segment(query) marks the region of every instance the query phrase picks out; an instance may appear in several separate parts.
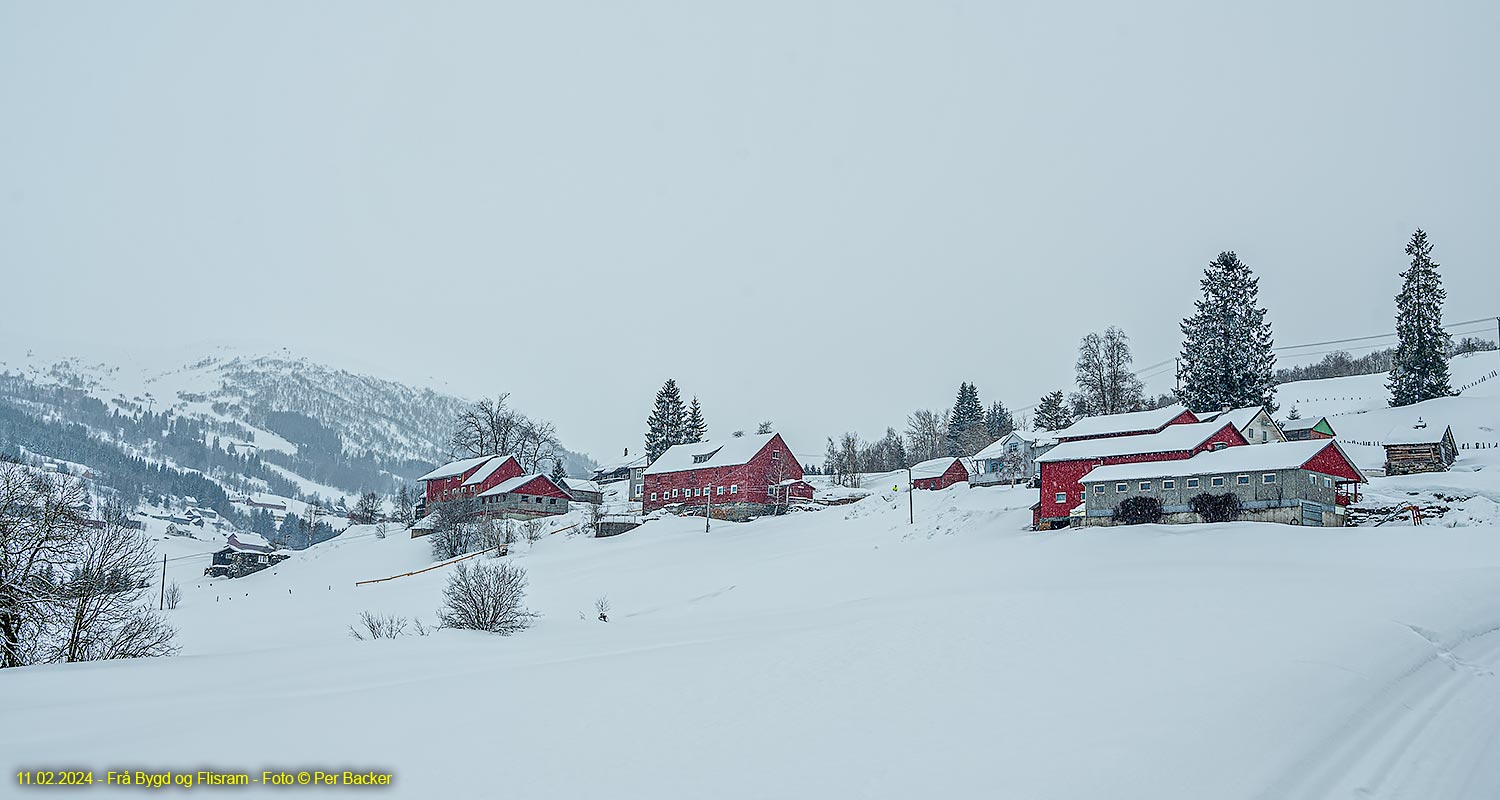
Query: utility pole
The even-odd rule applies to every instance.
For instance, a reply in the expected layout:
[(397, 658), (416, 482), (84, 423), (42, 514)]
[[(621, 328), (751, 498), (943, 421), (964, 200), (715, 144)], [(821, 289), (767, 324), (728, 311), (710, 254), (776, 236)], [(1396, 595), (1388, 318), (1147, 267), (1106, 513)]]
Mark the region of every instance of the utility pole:
[(167, 556), (165, 552), (163, 552), (162, 559), (162, 573), (159, 604), (159, 610), (164, 610), (164, 597), (166, 581), (166, 568)]
[(909, 519), (909, 524), (914, 525), (914, 485), (912, 475), (911, 468), (907, 466), (908, 478)]
[(1175, 376), (1176, 384), (1175, 393), (1180, 396), (1181, 388), (1181, 373), (1180, 356), (1175, 358), (1174, 357), (1175, 369)]
[(709, 527), (711, 515), (712, 495), (712, 484), (704, 490), (707, 494), (707, 504), (705, 514), (705, 533), (709, 533)]

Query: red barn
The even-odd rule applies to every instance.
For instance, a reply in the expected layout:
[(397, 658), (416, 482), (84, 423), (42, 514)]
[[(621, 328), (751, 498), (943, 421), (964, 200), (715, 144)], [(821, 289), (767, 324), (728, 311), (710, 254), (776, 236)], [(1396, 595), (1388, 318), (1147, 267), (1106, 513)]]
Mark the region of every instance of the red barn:
[(565, 488), (560, 486), (545, 474), (536, 473), (516, 476), (499, 482), (477, 496), (484, 514), (510, 517), (519, 516), (524, 517), (567, 513), (571, 496)]
[(1054, 431), (1049, 435), (1061, 442), (1150, 434), (1159, 432), (1172, 425), (1191, 424), (1202, 421), (1193, 413), (1180, 404), (1154, 410), (1108, 415), (1101, 415), (1082, 418), (1066, 428)]
[(675, 445), (663, 453), (644, 472), (643, 511), (650, 512), (670, 505), (693, 506), (713, 504), (716, 516), (722, 511), (726, 517), (749, 516), (773, 511), (777, 503), (777, 487), (788, 481), (803, 479), (803, 469), (778, 433), (738, 436), (727, 440)]
[(1185, 459), (1197, 453), (1224, 447), (1247, 445), (1247, 441), (1231, 421), (1169, 425), (1157, 433), (1076, 440), (1060, 444), (1037, 459), (1041, 473), (1041, 497), (1033, 512), (1033, 525), (1039, 527), (1043, 522), (1067, 524), (1072, 509), (1085, 501), (1082, 478), (1096, 467), (1105, 465)]
[(424, 484), (426, 502), (429, 507), (434, 503), (456, 499), (476, 497), (503, 482), (522, 474), (523, 470), (516, 459), (509, 455), (494, 455), (458, 460), (441, 466), (416, 479)]
[(918, 463), (910, 468), (913, 489), (930, 490), (940, 490), (959, 482), (969, 481), (969, 472), (961, 459), (953, 457), (943, 457)]

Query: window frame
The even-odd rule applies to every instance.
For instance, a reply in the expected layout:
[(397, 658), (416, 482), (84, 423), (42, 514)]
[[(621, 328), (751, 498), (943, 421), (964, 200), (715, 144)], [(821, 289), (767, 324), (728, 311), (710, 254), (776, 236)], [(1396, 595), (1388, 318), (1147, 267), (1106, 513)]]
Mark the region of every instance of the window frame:
[(1222, 488), (1226, 485), (1224, 476), (1215, 476), (1210, 478), (1210, 488)]
[(1054, 503), (1059, 504), (1066, 504), (1067, 502), (1068, 492), (1056, 492), (1054, 498)]

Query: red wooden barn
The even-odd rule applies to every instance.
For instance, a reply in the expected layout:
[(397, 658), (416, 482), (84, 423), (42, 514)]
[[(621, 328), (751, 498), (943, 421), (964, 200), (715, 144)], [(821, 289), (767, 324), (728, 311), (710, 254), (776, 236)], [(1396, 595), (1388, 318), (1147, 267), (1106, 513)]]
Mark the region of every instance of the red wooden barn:
[(924, 490), (938, 490), (946, 488), (952, 484), (969, 480), (969, 472), (961, 459), (953, 457), (943, 457), (919, 463), (911, 467), (912, 488)]
[(1224, 447), (1247, 445), (1247, 441), (1233, 422), (1217, 422), (1172, 424), (1155, 433), (1083, 439), (1062, 443), (1037, 459), (1040, 466), (1041, 497), (1033, 512), (1033, 525), (1067, 523), (1072, 509), (1085, 501), (1081, 479), (1095, 467), (1116, 464), (1185, 459), (1197, 453)]
[(523, 471), (518, 461), (511, 455), (493, 455), (459, 460), (440, 466), (416, 479), (425, 485), (425, 498), (428, 505), (449, 500), (475, 497), (510, 479), (521, 475)]
[(648, 512), (672, 505), (696, 506), (712, 503), (716, 510), (723, 506), (726, 515), (767, 513), (777, 504), (777, 487), (788, 481), (798, 481), (804, 477), (802, 468), (779, 434), (771, 433), (729, 438), (725, 440), (675, 445), (658, 457), (644, 472), (643, 511)]

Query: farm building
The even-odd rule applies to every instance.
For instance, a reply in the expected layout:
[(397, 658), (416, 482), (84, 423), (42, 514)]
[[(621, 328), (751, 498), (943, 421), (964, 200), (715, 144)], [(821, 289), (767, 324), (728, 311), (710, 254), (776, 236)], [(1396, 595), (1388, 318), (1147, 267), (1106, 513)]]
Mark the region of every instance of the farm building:
[(1288, 441), (1288, 437), (1263, 406), (1254, 406), (1236, 409), (1227, 409), (1219, 412), (1198, 414), (1201, 421), (1232, 421), (1250, 444), (1262, 444)]
[(1181, 405), (1173, 405), (1160, 409), (1137, 412), (1086, 417), (1078, 420), (1068, 427), (1052, 432), (1051, 436), (1062, 442), (1147, 434), (1159, 432), (1171, 425), (1190, 424), (1202, 421), (1194, 414)]
[(599, 484), (590, 480), (571, 478), (565, 478), (565, 487), (574, 502), (589, 503), (601, 503), (603, 499), (603, 492)]
[(1310, 526), (1344, 526), (1344, 506), (1358, 497), (1358, 485), (1366, 478), (1335, 440), (1313, 440), (1204, 451), (1182, 460), (1127, 463), (1096, 467), (1081, 479), (1088, 495), (1081, 524), (1092, 526), (1115, 525), (1119, 504), (1131, 498), (1148, 497), (1160, 502), (1164, 523), (1188, 523), (1205, 521), (1193, 509), (1193, 499), (1200, 495), (1232, 495), (1235, 499), (1238, 519)]
[(1028, 482), (1036, 477), (1038, 468), (1036, 458), (1058, 443), (1052, 432), (1040, 431), (1012, 431), (974, 455), (975, 472), (970, 479), (971, 484), (977, 486), (1005, 483)]
[(954, 457), (941, 457), (918, 463), (910, 468), (912, 488), (924, 490), (939, 490), (969, 479), (968, 470), (961, 459)]
[(1081, 478), (1098, 466), (1138, 462), (1184, 460), (1200, 452), (1249, 444), (1232, 421), (1173, 424), (1156, 433), (1064, 442), (1039, 457), (1041, 490), (1039, 503), (1033, 507), (1033, 525), (1038, 528), (1068, 526), (1075, 510), (1082, 514), (1085, 501)]
[(211, 565), (203, 571), (205, 576), (235, 578), (254, 573), (287, 559), (288, 555), (280, 552), (262, 537), (251, 532), (237, 531), (229, 535), (226, 547), (214, 553)]
[(788, 505), (799, 502), (810, 502), (814, 499), (815, 489), (811, 484), (801, 479), (788, 479), (773, 487), (773, 504)]
[(519, 475), (496, 484), (477, 496), (481, 514), (517, 518), (562, 514), (569, 510), (570, 493), (545, 474), (536, 473), (527, 475)]
[(1385, 437), (1384, 446), (1386, 457), (1385, 467), (1387, 475), (1400, 475), (1429, 472), (1447, 471), (1457, 458), (1457, 446), (1450, 427), (1446, 426), (1440, 430), (1429, 426), (1419, 418), (1415, 425), (1395, 429)]
[(1316, 416), (1283, 421), (1281, 427), (1289, 441), (1301, 441), (1313, 439), (1332, 439), (1335, 435), (1334, 430), (1325, 417)]
[(523, 470), (518, 461), (512, 455), (492, 455), (459, 460), (440, 466), (416, 479), (424, 485), (424, 499), (429, 509), (432, 504), (451, 500), (477, 497), (495, 486), (521, 475)]
[(602, 484), (628, 480), (629, 484), (628, 500), (639, 502), (643, 499), (644, 485), (644, 472), (648, 464), (645, 454), (630, 457), (627, 448), (619, 461), (599, 467), (590, 479), (597, 484)]
[(733, 437), (725, 440), (676, 445), (668, 449), (644, 471), (643, 510), (649, 512), (670, 506), (696, 506), (713, 504), (713, 515), (733, 519), (775, 512), (778, 501), (778, 485), (803, 479), (803, 469), (778, 433)]

